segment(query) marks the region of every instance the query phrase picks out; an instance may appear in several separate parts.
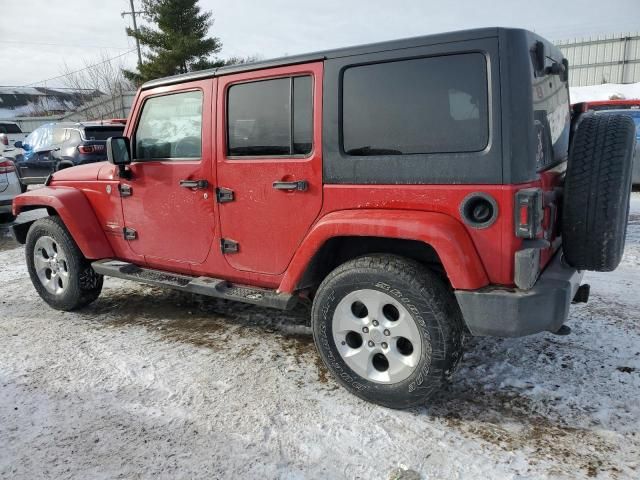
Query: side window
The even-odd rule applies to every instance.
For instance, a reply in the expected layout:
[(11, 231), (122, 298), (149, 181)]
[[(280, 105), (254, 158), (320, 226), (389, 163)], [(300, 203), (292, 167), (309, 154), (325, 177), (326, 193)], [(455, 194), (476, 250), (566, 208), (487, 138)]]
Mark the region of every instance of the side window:
[(305, 155), (312, 151), (313, 124), (312, 116), (313, 106), (312, 79), (309, 75), (244, 83), (231, 86), (228, 91), (227, 124), (228, 155), (240, 157), (245, 156), (272, 156)]
[(469, 152), (480, 151), (487, 146), (489, 134), (487, 68), (485, 56), (479, 53), (471, 53), (396, 61), (351, 67), (344, 71), (342, 87), (342, 120), (343, 148), (346, 155), (361, 156)]
[(81, 143), (81, 139), (80, 134), (77, 130), (73, 129), (67, 129), (66, 133), (65, 140), (72, 144), (77, 144)]
[(58, 145), (64, 142), (65, 138), (65, 129), (61, 128), (54, 128), (53, 131), (53, 139), (52, 141), (53, 145)]
[(20, 128), (17, 124), (9, 123), (5, 123), (7, 124), (0, 124), (0, 133), (13, 134), (23, 133), (22, 132)]
[(134, 134), (135, 159), (140, 160), (165, 159), (196, 159), (201, 157), (202, 117), (202, 91), (191, 91), (149, 98), (145, 101), (137, 128)]

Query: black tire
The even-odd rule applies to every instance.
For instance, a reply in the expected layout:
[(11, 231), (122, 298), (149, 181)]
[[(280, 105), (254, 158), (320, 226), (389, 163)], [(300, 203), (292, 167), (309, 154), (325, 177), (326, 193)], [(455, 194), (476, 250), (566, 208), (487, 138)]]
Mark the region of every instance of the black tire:
[[(28, 231), (25, 249), (27, 265), (31, 280), (36, 290), (43, 300), (57, 310), (70, 311), (81, 308), (96, 300), (100, 294), (103, 284), (103, 276), (95, 272), (88, 261), (84, 257), (60, 218), (55, 216), (51, 216), (36, 221)], [(38, 240), (43, 237), (47, 237), (54, 240), (58, 248), (63, 252), (65, 259), (64, 271), (69, 274), (65, 279), (64, 287), (60, 293), (53, 293), (48, 290), (40, 279), (34, 259), (38, 252), (35, 251)]]
[(0, 215), (0, 223), (10, 223), (14, 221), (15, 221), (16, 218), (17, 217), (10, 213), (3, 213), (1, 214)]
[(566, 261), (576, 269), (607, 272), (614, 270), (620, 262), (623, 254), (627, 227), (631, 187), (632, 160), (635, 140), (635, 126), (633, 120), (626, 115), (588, 115), (580, 123), (575, 134), (567, 168), (562, 211), (562, 224), (563, 246)]
[[(331, 272), (320, 285), (313, 302), (311, 317), (314, 340), (322, 360), (340, 384), (359, 397), (371, 402), (391, 408), (406, 408), (426, 403), (431, 396), (440, 389), (444, 382), (454, 371), (462, 356), (463, 321), (455, 296), (437, 274), (427, 269), (418, 262), (394, 255), (376, 254), (362, 257), (346, 262)], [(410, 317), (419, 332), (420, 354), (412, 372), (403, 380), (392, 383), (380, 383), (361, 376), (348, 365), (338, 349), (333, 331), (334, 313), (343, 300), (351, 301), (352, 296), (364, 291), (380, 292), (391, 297), (393, 301), (410, 313)], [(389, 343), (389, 348), (399, 349), (401, 338), (396, 341), (395, 347)], [(366, 322), (376, 315), (367, 315)], [(394, 337), (382, 337), (383, 341)], [(344, 350), (345, 342), (339, 342)], [(366, 346), (364, 339), (361, 348)], [(376, 329), (385, 327), (376, 325)], [(384, 335), (390, 335), (386, 329)]]

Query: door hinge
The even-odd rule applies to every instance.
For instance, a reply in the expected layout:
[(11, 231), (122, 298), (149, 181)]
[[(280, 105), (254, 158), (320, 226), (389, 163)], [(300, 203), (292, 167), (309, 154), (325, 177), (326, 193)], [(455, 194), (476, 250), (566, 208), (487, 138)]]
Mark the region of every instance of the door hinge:
[(122, 197), (127, 197), (132, 195), (132, 188), (130, 185), (126, 184), (119, 184), (118, 188), (120, 193), (121, 198)]
[(239, 250), (239, 246), (238, 242), (232, 240), (226, 239), (222, 238), (224, 239), (221, 239), (221, 249), (222, 253), (237, 253)]
[(123, 235), (125, 240), (133, 240), (137, 239), (137, 232), (133, 229), (124, 226), (123, 231)]
[(226, 188), (221, 187), (217, 187), (216, 190), (216, 198), (218, 203), (225, 203), (230, 202), (234, 200), (234, 194), (233, 190)]

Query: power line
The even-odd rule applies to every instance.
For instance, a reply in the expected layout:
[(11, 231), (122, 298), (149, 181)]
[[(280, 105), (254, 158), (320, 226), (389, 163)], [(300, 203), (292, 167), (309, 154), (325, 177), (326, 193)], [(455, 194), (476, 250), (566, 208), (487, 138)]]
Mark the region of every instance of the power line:
[(133, 49), (113, 57), (107, 59), (95, 64), (89, 65), (83, 68), (54, 77), (28, 84), (22, 86), (24, 87), (28, 87), (48, 82), (54, 80), (66, 77), (70, 75), (84, 71), (92, 68), (109, 62), (113, 60), (127, 55), (136, 51), (136, 49)]
[(59, 43), (39, 42), (11, 41), (13, 40), (0, 40), (0, 43), (11, 44), (29, 45), (44, 46), (62, 46), (66, 47), (87, 48), (112, 49), (125, 50), (130, 47), (123, 47), (101, 46), (97, 45), (77, 44), (63, 44)]

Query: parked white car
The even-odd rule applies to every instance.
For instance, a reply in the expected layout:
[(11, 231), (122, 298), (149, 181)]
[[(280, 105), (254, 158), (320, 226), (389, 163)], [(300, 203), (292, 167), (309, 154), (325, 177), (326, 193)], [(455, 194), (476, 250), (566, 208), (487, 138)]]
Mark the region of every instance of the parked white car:
[(15, 218), (12, 213), (12, 206), (13, 198), (23, 192), (23, 188), (17, 173), (16, 167), (12, 160), (4, 157), (0, 157), (0, 223), (12, 222)]
[(14, 158), (19, 154), (23, 153), (23, 150), (14, 146), (15, 142), (24, 140), (27, 134), (23, 133), (20, 127), (16, 122), (4, 121), (0, 121), (0, 156)]

